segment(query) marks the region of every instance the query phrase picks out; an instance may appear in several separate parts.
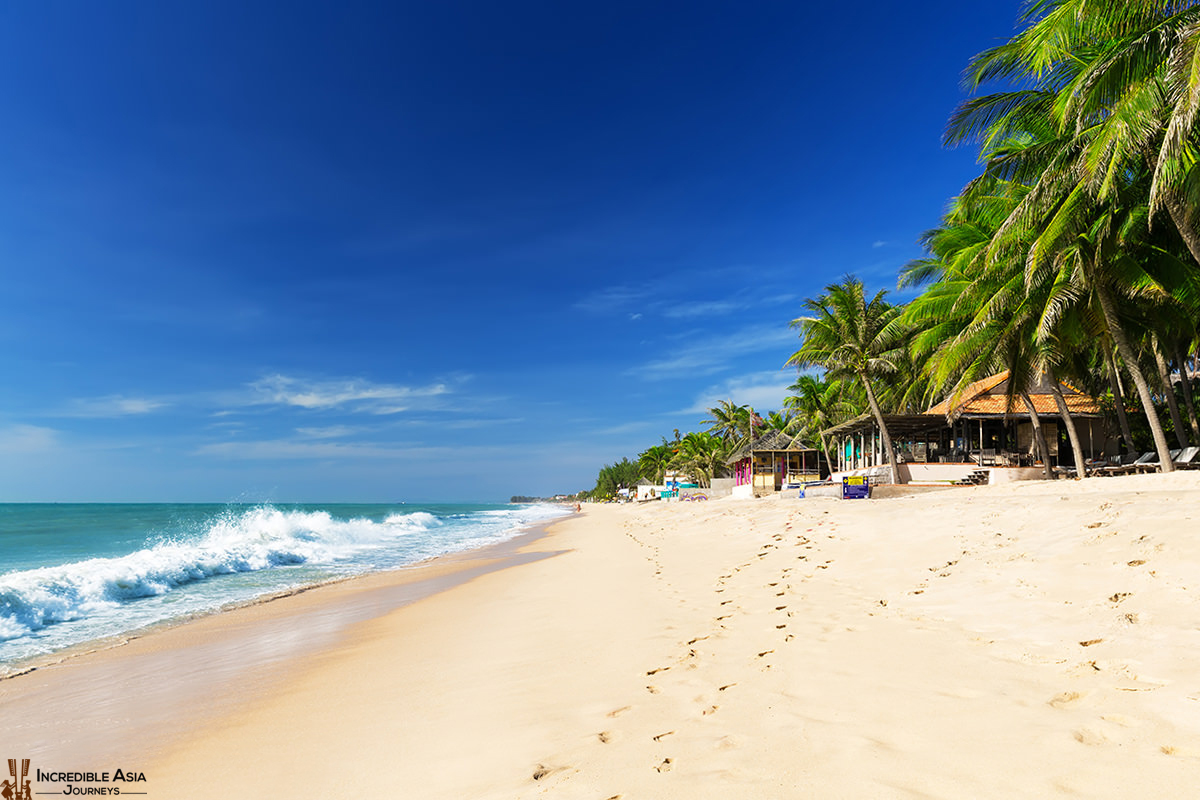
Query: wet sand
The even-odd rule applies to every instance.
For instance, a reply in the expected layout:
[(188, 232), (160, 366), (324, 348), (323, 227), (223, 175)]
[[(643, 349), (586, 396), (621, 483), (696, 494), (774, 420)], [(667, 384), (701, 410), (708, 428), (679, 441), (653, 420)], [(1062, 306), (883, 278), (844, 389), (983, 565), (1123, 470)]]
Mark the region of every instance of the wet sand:
[(282, 594), (186, 621), (161, 624), (135, 634), (91, 643), (30, 661), (21, 673), (0, 679), (0, 705), (5, 715), (0, 731), (0, 750), (78, 770), (97, 770), (134, 759), (142, 764), (207, 722), (227, 714), (282, 681), (322, 651), (338, 647), (353, 626), (469, 580), (481, 574), (547, 556), (542, 553), (523, 553), (519, 550), (546, 533), (542, 525), (507, 542), (427, 560), (406, 569), (351, 578)]

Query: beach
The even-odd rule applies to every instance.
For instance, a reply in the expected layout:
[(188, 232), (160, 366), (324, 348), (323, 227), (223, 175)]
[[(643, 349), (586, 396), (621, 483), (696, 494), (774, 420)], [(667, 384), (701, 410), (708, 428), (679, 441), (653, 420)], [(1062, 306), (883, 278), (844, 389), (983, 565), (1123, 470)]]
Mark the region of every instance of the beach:
[[(0, 744), (15, 757), (46, 724), (41, 710), (77, 708), (31, 757), (40, 769), (137, 769), (148, 798), (199, 798), (234, 789), (243, 796), (480, 798), (873, 797), (1176, 797), (1190, 794), (1200, 779), (1200, 547), (1196, 539), (1200, 473), (966, 487), (869, 501), (778, 498), (591, 506), (498, 554), (465, 554), (423, 566), (442, 583), (401, 599), (394, 586), (420, 579), (420, 569), (375, 575), (212, 616), (0, 682), (6, 725)], [(206, 647), (226, 648), (218, 663), (251, 641), (273, 649), (285, 630), (334, 618), (322, 637), (248, 672), (221, 675), (189, 694), (184, 662), (205, 673)], [(166, 702), (157, 737), (124, 738)], [(353, 617), (336, 612), (348, 603), (364, 611)]]

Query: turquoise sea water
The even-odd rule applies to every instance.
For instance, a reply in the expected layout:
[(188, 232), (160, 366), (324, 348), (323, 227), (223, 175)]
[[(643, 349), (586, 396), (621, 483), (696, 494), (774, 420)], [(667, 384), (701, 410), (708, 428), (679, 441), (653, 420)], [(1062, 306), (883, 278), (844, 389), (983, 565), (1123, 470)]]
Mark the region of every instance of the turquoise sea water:
[(395, 569), (435, 556), (503, 541), (538, 523), (567, 513), (556, 506), (447, 504), (416, 505), (0, 504), (0, 676), (25, 660), (98, 639), (120, 635), (153, 624), (180, 619), (289, 589), (368, 572)]

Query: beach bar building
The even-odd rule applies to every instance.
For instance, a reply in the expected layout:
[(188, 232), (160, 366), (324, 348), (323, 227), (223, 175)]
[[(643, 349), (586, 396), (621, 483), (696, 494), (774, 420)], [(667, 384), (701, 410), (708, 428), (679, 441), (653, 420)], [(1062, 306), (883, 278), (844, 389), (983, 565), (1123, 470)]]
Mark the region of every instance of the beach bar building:
[(806, 482), (816, 482), (829, 472), (826, 460), (818, 450), (806, 446), (796, 438), (776, 430), (770, 430), (756, 438), (733, 454), (726, 462), (733, 472), (734, 482), (732, 493), (734, 497), (749, 497), (766, 495), (788, 487), (797, 487)]
[[(868, 413), (821, 432), (835, 454), (834, 471), (839, 474), (870, 474), (877, 483), (975, 483), (1042, 478), (1045, 472), (1038, 461), (1033, 426), (1027, 408), (1019, 396), (1009, 397), (1009, 373), (1005, 371), (971, 384), (955, 399), (944, 400), (921, 414), (883, 415), (898, 455), (894, 470), (888, 467), (876, 420)], [(1104, 452), (1110, 435), (1098, 400), (1061, 381), (1058, 386), (1079, 434), (1085, 457), (1094, 458)], [(1074, 466), (1070, 445), (1051, 386), (1043, 381), (1027, 389), (1047, 442), (1052, 467)]]

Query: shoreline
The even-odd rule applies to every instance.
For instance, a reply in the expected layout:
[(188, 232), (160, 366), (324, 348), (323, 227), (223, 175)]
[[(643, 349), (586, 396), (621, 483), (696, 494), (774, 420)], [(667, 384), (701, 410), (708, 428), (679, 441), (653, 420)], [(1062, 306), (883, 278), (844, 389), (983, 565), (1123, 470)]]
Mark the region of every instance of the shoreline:
[(376, 571), (334, 577), (314, 583), (300, 585), (241, 600), (232, 601), (217, 607), (155, 622), (120, 633), (84, 641), (50, 652), (11, 661), (0, 666), (8, 671), (0, 673), (0, 683), (42, 669), (62, 664), (67, 661), (124, 646), (132, 641), (178, 627), (192, 624), (211, 617), (284, 600), (311, 591), (367, 579), (379, 575), (400, 574), (456, 559), (474, 559), (495, 548), (502, 550), (511, 543), (529, 536), (536, 537), (544, 534), (544, 529), (567, 517), (558, 517), (532, 524), (509, 539), (466, 549), (423, 558), (410, 564)]
[[(979, 487), (852, 503), (829, 498), (718, 500), (703, 504), (589, 505), (515, 548), (527, 559), (511, 569), (485, 568), (447, 589), (343, 627), (342, 637), (254, 676), (241, 676), (217, 713), (171, 718), (167, 740), (140, 751), (118, 737), (137, 720), (109, 709), (111, 746), (122, 765), (145, 771), (149, 795), (183, 799), (211, 796), (214, 766), (246, 796), (491, 798), (966, 797), (1178, 797), (1200, 782), (1200, 633), (1194, 611), (1200, 598), (1200, 543), (1193, 534), (1200, 511), (1200, 473)], [(314, 619), (329, 611), (332, 594), (321, 590), (270, 604)], [(207, 627), (217, 645), (235, 647), (247, 630), (231, 615), (217, 615)], [(153, 659), (130, 651), (101, 661), (136, 670)], [(9, 731), (0, 743), (17, 755), (25, 751)], [(93, 682), (74, 690), (95, 698), (106, 686)], [(173, 637), (158, 637), (162, 650), (180, 652)], [(47, 757), (40, 766), (83, 767)], [(87, 722), (65, 721), (77, 736)]]
[[(65, 720), (64, 724), (45, 723), (10, 726), (0, 735), (0, 743), (35, 758), (48, 754), (62, 731), (80, 734), (65, 757), (73, 764), (90, 767), (111, 761), (129, 750), (148, 753), (161, 749), (172, 737), (163, 735), (180, 716), (194, 723), (222, 716), (251, 694), (274, 684), (322, 649), (334, 648), (353, 626), (490, 572), (532, 560), (521, 549), (546, 536), (550, 528), (570, 516), (536, 523), (507, 540), (427, 558), (399, 568), (337, 578), (234, 603), (202, 613), (160, 622), (119, 635), (90, 641), (14, 663), (12, 672), (0, 676), (0, 704), (13, 719)], [(110, 709), (112, 696), (134, 699), (125, 713), (129, 722), (114, 743), (100, 720)], [(169, 697), (144, 697), (139, 684), (169, 683)]]

